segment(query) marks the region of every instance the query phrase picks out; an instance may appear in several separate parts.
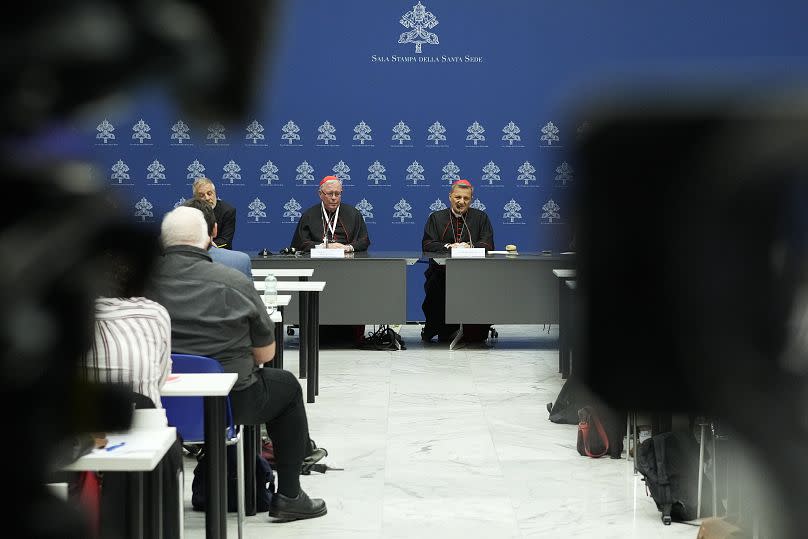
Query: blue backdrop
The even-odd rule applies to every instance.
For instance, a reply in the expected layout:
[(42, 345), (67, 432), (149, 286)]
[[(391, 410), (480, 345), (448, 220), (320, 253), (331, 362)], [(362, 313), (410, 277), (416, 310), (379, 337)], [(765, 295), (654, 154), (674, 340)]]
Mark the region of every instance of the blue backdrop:
[[(513, 242), (521, 251), (568, 250), (573, 238), (569, 227), (571, 194), (576, 172), (570, 162), (570, 150), (585, 122), (568, 120), (564, 112), (580, 95), (596, 95), (611, 84), (632, 81), (675, 84), (706, 77), (714, 81), (747, 80), (800, 73), (806, 68), (804, 25), (808, 9), (798, 2), (711, 2), (617, 1), (609, 2), (525, 0), (428, 0), (424, 1), (308, 0), (290, 2), (275, 22), (272, 55), (266, 57), (254, 113), (240, 125), (191, 125), (159, 90), (144, 90), (125, 107), (102, 111), (79, 127), (98, 166), (98, 173), (121, 192), (137, 222), (157, 225), (165, 212), (190, 196), (194, 177), (205, 174), (217, 184), (219, 197), (237, 207), (238, 217), (234, 247), (241, 250), (279, 249), (289, 244), (299, 214), (317, 201), (316, 188), (323, 175), (338, 174), (345, 184), (344, 202), (359, 206), (365, 214), (373, 250), (418, 250), (427, 214), (445, 204), (450, 181), (467, 177), (475, 186), (475, 201), (486, 209), (494, 225), (497, 247)], [(409, 272), (409, 319), (421, 320), (421, 265)]]

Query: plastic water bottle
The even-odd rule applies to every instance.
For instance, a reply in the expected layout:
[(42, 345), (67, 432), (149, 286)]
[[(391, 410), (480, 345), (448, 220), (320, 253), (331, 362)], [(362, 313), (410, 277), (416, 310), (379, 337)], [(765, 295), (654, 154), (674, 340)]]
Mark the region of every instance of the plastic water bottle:
[(270, 314), (275, 311), (277, 304), (277, 279), (271, 272), (264, 278), (264, 292), (265, 304), (267, 307)]

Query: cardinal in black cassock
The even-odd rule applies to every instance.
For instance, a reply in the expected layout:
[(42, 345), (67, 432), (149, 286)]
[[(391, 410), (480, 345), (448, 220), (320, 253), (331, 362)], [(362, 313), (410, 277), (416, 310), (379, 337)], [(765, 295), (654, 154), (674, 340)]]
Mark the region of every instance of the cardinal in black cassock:
[(341, 248), (348, 252), (362, 252), (368, 249), (370, 242), (365, 222), (361, 213), (352, 206), (341, 202), (342, 190), (342, 184), (337, 176), (330, 175), (324, 177), (320, 184), (318, 193), (322, 203), (311, 207), (304, 212), (299, 221), (292, 240), (292, 247), (299, 251), (307, 251), (316, 246), (322, 244), (328, 248)]
[[(450, 207), (430, 214), (424, 229), (422, 248), (424, 252), (448, 253), (452, 247), (480, 247), (490, 251), (494, 249), (493, 229), (486, 213), (470, 207), (473, 196), (473, 188), (468, 180), (460, 179), (453, 183), (449, 195)], [(446, 279), (445, 268), (431, 260), (425, 274), (425, 297), (422, 307), (425, 317), (425, 326), (422, 332), (422, 339), (428, 341), (437, 335), (440, 341), (449, 341), (459, 325), (445, 323), (445, 301)], [(464, 341), (485, 340), (489, 325), (464, 325)]]
[[(370, 243), (366, 225), (363, 216), (356, 208), (342, 202), (343, 185), (337, 176), (328, 175), (321, 180), (318, 192), (321, 202), (305, 211), (298, 222), (291, 244), (297, 251), (310, 251), (313, 247), (320, 246), (333, 249), (344, 249), (347, 253), (367, 251)], [(320, 325), (320, 345), (336, 344), (340, 345), (361, 343), (364, 333), (365, 325)]]

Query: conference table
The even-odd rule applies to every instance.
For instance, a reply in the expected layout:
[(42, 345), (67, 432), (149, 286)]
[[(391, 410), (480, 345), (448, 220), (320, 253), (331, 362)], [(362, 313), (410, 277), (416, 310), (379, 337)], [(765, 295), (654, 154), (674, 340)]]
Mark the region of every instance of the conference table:
[[(557, 278), (553, 273), (553, 269), (575, 269), (575, 253), (522, 253), (514, 255), (488, 254), (483, 258), (452, 258), (446, 253), (394, 251), (351, 253), (342, 258), (311, 258), (308, 254), (257, 256), (251, 256), (253, 268), (313, 268), (317, 278), (328, 282), (328, 286), (319, 296), (319, 323), (324, 324), (406, 324), (406, 267), (417, 262), (432, 260), (445, 266), (447, 274), (446, 301), (446, 323), (555, 324), (559, 323)], [(300, 323), (295, 319), (296, 301), (293, 297), (285, 323)]]
[(517, 255), (489, 254), (482, 258), (451, 258), (445, 253), (423, 253), (446, 268), (446, 323), (503, 324), (555, 324), (559, 323), (557, 278), (553, 273), (553, 269), (571, 269), (575, 267), (575, 254), (521, 253)]
[[(251, 256), (252, 268), (257, 269), (272, 268), (313, 269), (315, 278), (327, 282), (328, 286), (319, 294), (319, 324), (331, 325), (389, 324), (393, 325), (406, 323), (406, 267), (416, 263), (421, 257), (421, 252), (368, 252), (349, 253), (339, 258), (312, 258), (308, 253), (292, 255)], [(285, 314), (285, 323), (300, 324), (298, 298), (293, 298)]]
[(553, 270), (560, 268), (573, 268), (575, 263), (574, 253), (529, 253), (511, 254), (487, 253), (485, 257), (473, 258), (454, 258), (445, 253), (425, 253), (423, 256), (446, 268), (445, 321), (449, 324), (460, 324), (461, 328), (450, 345), (453, 350), (462, 336), (462, 324), (558, 324), (560, 320), (558, 308), (558, 285)]

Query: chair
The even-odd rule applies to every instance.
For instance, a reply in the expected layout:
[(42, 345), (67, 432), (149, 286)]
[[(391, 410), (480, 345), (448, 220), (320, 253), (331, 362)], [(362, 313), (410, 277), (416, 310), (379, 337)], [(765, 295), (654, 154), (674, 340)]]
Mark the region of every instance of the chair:
[[(162, 397), (161, 401), (165, 409), (169, 424), (176, 427), (184, 443), (204, 443), (204, 410), (202, 397)], [(226, 407), (226, 418), (227, 432), (226, 445), (236, 445), (236, 453), (237, 473), (236, 477), (238, 538), (242, 538), (245, 515), (245, 490), (243, 432), (243, 426), (234, 424), (230, 404), (230, 400), (228, 396)], [(172, 354), (172, 373), (219, 373), (224, 372), (220, 363), (214, 359), (202, 356), (179, 354)]]

